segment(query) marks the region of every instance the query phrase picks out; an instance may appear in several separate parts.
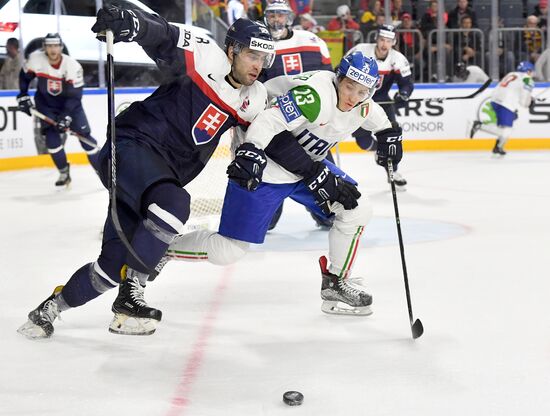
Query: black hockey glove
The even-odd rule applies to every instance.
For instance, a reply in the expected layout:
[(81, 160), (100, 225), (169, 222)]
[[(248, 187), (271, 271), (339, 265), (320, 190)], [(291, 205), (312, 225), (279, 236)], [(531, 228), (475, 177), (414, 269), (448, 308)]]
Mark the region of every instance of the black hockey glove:
[(243, 143), (235, 150), (235, 157), (227, 169), (227, 174), (230, 180), (232, 180), (242, 187), (252, 191), (256, 190), (261, 182), (263, 171), (266, 167), (267, 161), (264, 151), (258, 148), (251, 143)]
[(361, 197), (361, 194), (353, 184), (345, 181), (340, 177), (331, 172), (329, 168), (322, 162), (315, 162), (315, 170), (311, 176), (303, 179), (303, 182), (313, 194), (316, 203), (326, 215), (332, 214), (331, 207), (331, 203), (338, 202), (342, 204), (346, 210), (352, 209), (358, 206), (357, 200)]
[(22, 93), (17, 96), (18, 108), (21, 111), (25, 113), (30, 116), (31, 116), (31, 111), (34, 107), (31, 98), (28, 94), (24, 93)]
[(122, 9), (115, 7), (104, 7), (98, 11), (95, 24), (92, 26), (91, 30), (95, 33), (97, 33), (97, 38), (102, 41), (106, 39), (104, 31), (109, 29), (113, 31), (114, 39), (115, 43), (120, 41), (129, 42), (134, 41), (137, 36), (144, 30), (144, 24), (136, 12), (132, 10)]
[(391, 159), (393, 164), (394, 169), (396, 169), (398, 164), (402, 158), (403, 151), (402, 150), (402, 128), (398, 126), (383, 130), (379, 132), (375, 133), (378, 142), (375, 159), (377, 164), (386, 168), (388, 159)]
[(57, 120), (55, 128), (61, 133), (63, 133), (67, 131), (70, 127), (71, 121), (72, 123), (72, 118), (68, 115), (60, 115)]
[(398, 107), (400, 107), (404, 106), (407, 101), (409, 100), (409, 96), (408, 93), (402, 92), (397, 92), (394, 96), (393, 100), (395, 105)]

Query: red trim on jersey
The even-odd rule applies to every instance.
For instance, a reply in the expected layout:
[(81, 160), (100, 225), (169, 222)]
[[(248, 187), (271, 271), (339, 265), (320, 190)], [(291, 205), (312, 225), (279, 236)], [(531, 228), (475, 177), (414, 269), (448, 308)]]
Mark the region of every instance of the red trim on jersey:
[(386, 75), (392, 73), (390, 72), (398, 73), (399, 75), (400, 71), (399, 69), (392, 69), (394, 70), (387, 71), (383, 71), (379, 70), (378, 73), (381, 75)]
[(52, 76), (46, 73), (36, 73), (37, 78), (38, 77), (50, 79), (59, 81), (63, 81), (63, 78), (60, 78)]
[(320, 47), (314, 46), (298, 46), (300, 47), (295, 47), (291, 48), (276, 50), (276, 55), (280, 55), (289, 53), (310, 52), (317, 52), (321, 54), (322, 58), (322, 63), (324, 64), (328, 64), (332, 63), (330, 57), (325, 57), (321, 52)]
[(248, 126), (251, 123), (239, 117), (236, 110), (223, 101), (207, 82), (202, 78), (200, 74), (196, 71), (194, 61), (194, 53), (184, 49), (185, 61), (187, 69), (187, 74), (191, 79), (208, 98), (228, 112), (241, 124)]

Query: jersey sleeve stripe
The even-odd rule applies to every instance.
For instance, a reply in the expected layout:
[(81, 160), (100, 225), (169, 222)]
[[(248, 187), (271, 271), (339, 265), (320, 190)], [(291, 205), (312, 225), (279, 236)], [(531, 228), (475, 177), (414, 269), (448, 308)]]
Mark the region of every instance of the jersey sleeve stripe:
[(187, 66), (187, 74), (191, 79), (208, 98), (231, 114), (239, 123), (247, 126), (251, 123), (239, 117), (236, 110), (223, 101), (207, 82), (202, 78), (200, 74), (196, 71), (194, 63), (194, 54), (190, 51), (184, 49), (185, 58)]

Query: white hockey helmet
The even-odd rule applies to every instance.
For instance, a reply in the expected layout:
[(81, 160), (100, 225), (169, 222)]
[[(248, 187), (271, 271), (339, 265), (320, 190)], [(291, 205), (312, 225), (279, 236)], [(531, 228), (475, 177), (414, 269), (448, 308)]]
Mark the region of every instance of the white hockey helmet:
[[(264, 18), (265, 24), (269, 29), (273, 39), (278, 40), (283, 36), (285, 29), (290, 30), (295, 18), (295, 14), (289, 5), (285, 0), (272, 0), (265, 9)], [(284, 22), (280, 22), (276, 17), (278, 15), (286, 15), (286, 19)]]

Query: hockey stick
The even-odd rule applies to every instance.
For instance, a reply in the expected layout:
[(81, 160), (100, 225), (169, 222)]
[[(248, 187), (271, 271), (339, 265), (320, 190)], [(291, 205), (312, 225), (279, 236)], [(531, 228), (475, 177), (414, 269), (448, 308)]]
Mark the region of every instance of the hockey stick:
[[(31, 114), (42, 120), (46, 123), (50, 125), (55, 126), (57, 125), (56, 121), (45, 115), (34, 108), (31, 108)], [(97, 143), (95, 143), (84, 136), (70, 129), (67, 129), (66, 132), (71, 134), (75, 136), (82, 142), (86, 144), (95, 148), (98, 148)]]
[[(488, 79), (485, 83), (480, 86), (477, 90), (470, 94), (465, 96), (440, 97), (432, 98), (434, 97), (418, 98), (411, 98), (406, 102), (419, 102), (423, 101), (432, 102), (439, 102), (451, 100), (462, 100), (474, 98), (490, 86), (492, 80)], [(390, 100), (392, 101), (387, 101), (377, 102), (377, 104), (384, 105), (391, 104), (395, 104), (395, 100)]]
[(405, 260), (404, 248), (399, 215), (396, 191), (393, 174), (394, 173), (393, 168), (392, 160), (388, 158), (388, 172), (390, 180), (395, 215), (400, 251), (403, 272), (405, 287), (409, 318), (411, 329), (413, 339), (419, 338), (424, 332), (423, 326), (420, 320), (418, 318), (414, 322), (412, 308), (408, 278)]
[(107, 134), (111, 142), (111, 173), (109, 193), (110, 199), (110, 211), (113, 224), (120, 239), (130, 254), (143, 266), (146, 271), (150, 271), (149, 267), (142, 261), (133, 248), (127, 238), (121, 225), (117, 212), (117, 201), (116, 190), (117, 184), (116, 177), (116, 138), (115, 115), (114, 92), (114, 60), (113, 56), (114, 36), (111, 30), (106, 30), (107, 62), (107, 84), (108, 106), (108, 129)]

